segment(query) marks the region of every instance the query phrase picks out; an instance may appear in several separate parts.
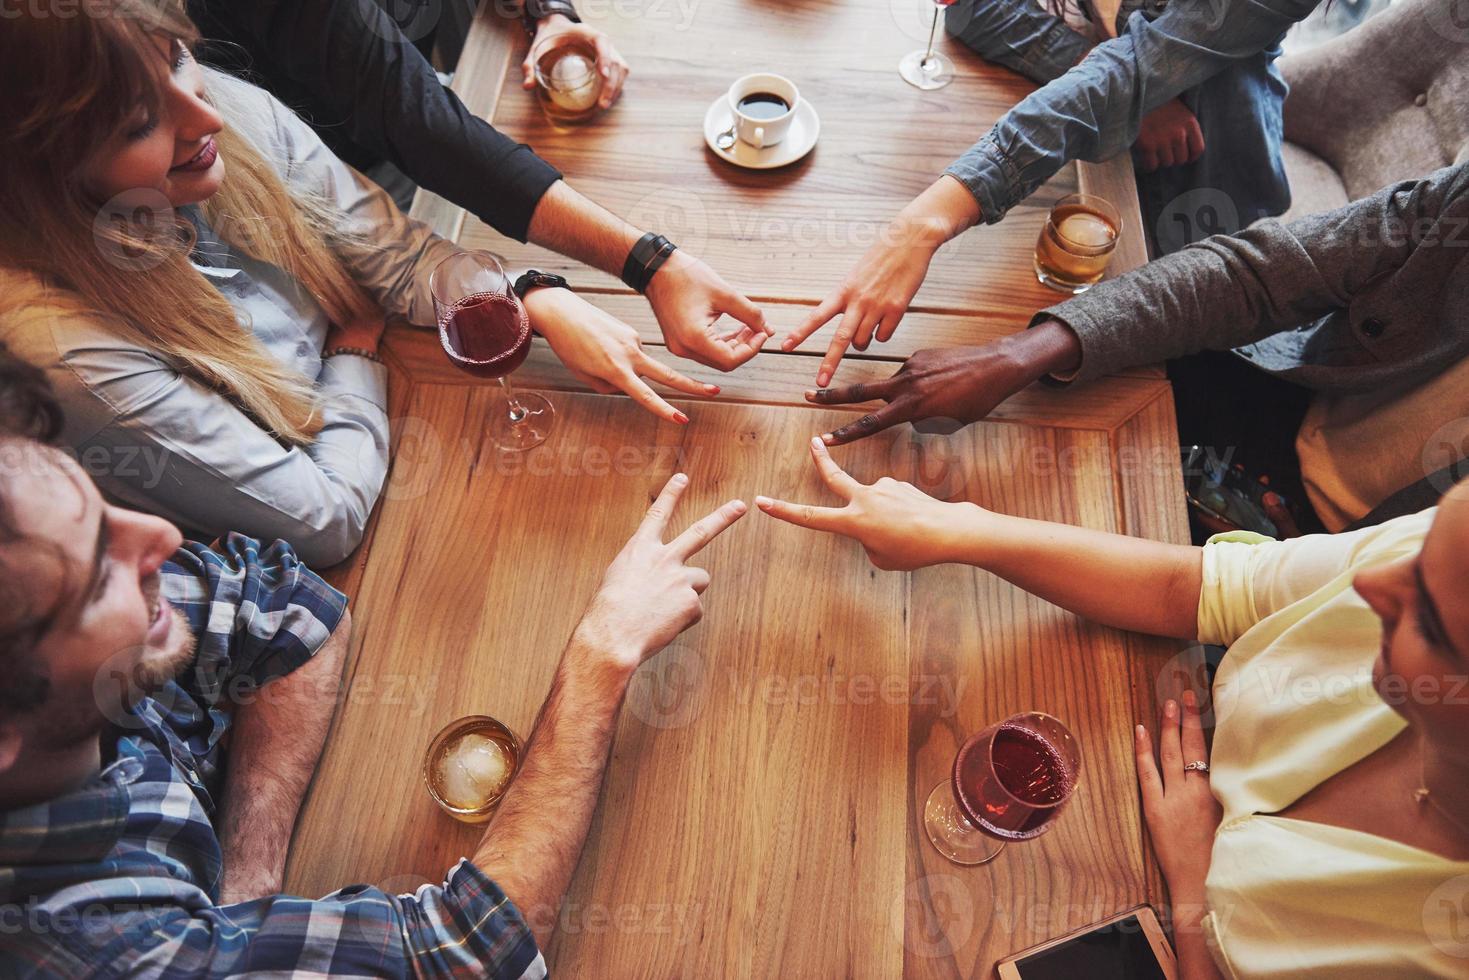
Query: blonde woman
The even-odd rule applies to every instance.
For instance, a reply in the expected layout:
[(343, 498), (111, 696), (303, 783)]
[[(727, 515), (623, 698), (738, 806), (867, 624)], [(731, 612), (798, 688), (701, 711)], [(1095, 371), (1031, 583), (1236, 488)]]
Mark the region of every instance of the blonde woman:
[[(66, 438), (84, 467), (114, 498), (209, 536), (232, 530), (289, 541), (306, 560), (323, 566), (341, 560), (355, 547), (385, 479), (387, 461), (386, 372), (375, 356), (385, 317), (434, 324), (428, 272), (457, 248), (399, 212), (384, 193), (333, 156), (297, 116), (253, 85), (199, 67), (190, 56), (193, 26), (170, 0), (100, 0), (62, 16), (35, 3), (17, 9), (0, 35), (0, 340), (48, 373), (67, 412)], [(601, 390), (622, 389), (666, 419), (679, 415), (641, 379), (645, 376), (694, 395), (715, 393), (646, 356), (634, 331), (561, 288), (540, 288), (525, 297), (531, 322), (575, 375)]]

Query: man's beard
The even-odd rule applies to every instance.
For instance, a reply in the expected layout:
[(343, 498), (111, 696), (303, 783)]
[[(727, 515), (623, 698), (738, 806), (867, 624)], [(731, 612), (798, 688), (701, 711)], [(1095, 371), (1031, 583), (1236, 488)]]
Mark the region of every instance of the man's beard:
[(196, 640), (185, 617), (177, 609), (170, 607), (167, 613), (174, 618), (164, 646), (156, 649), (147, 648), (123, 670), (104, 670), (88, 694), (87, 703), (70, 706), (48, 705), (39, 708), (45, 715), (43, 738), (46, 743), (57, 748), (72, 746), (93, 739), (114, 726), (126, 732), (136, 730), (141, 726), (133, 711), (141, 702), (163, 690), (189, 666), (196, 652)]

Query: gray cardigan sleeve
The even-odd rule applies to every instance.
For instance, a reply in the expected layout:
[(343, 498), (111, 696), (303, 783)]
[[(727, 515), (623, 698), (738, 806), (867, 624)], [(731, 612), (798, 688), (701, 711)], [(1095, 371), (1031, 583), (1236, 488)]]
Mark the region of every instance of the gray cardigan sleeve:
[(1072, 380), (1094, 379), (1125, 368), (1208, 350), (1234, 349), (1312, 322), (1347, 306), (1366, 285), (1401, 268), (1418, 249), (1449, 240), (1453, 231), (1438, 219), (1451, 204), (1469, 194), (1469, 164), (1442, 169), (1422, 179), (1402, 182), (1340, 209), (1286, 224), (1267, 219), (1235, 235), (1210, 237), (1038, 313), (1031, 325), (1051, 317), (1069, 325), (1082, 341), (1082, 365)]

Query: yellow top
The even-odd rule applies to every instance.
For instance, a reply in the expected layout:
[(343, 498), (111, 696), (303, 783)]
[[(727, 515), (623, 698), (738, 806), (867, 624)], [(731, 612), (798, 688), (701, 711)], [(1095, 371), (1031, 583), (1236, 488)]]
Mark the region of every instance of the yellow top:
[(1223, 974), (1236, 978), (1279, 977), (1340, 980), (1469, 976), (1469, 862), (1457, 862), (1392, 840), (1309, 821), (1274, 816), (1321, 783), (1388, 744), (1407, 724), (1372, 688), (1371, 669), (1380, 646), (1380, 621), (1351, 587), (1356, 570), (1419, 552), (1434, 512), (1430, 510), (1359, 532), (1275, 542), (1252, 535), (1217, 536), (1205, 549), (1198, 624), (1201, 642), (1229, 645), (1213, 691), (1216, 727), (1211, 764), (1211, 788), (1224, 809), (1207, 879), (1206, 939)]

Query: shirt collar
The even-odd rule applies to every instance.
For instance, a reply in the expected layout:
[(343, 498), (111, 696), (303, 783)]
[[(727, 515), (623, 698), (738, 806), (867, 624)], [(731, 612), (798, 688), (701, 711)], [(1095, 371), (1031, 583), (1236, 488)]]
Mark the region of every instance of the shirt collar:
[[(0, 869), (14, 870), (22, 866), (69, 864), (100, 859), (112, 850), (123, 831), (130, 807), (129, 786), (143, 774), (143, 750), (134, 737), (124, 737), (118, 741), (116, 759), (80, 788), (48, 801), (0, 813)], [(0, 892), (4, 891), (11, 875), (0, 873)]]

